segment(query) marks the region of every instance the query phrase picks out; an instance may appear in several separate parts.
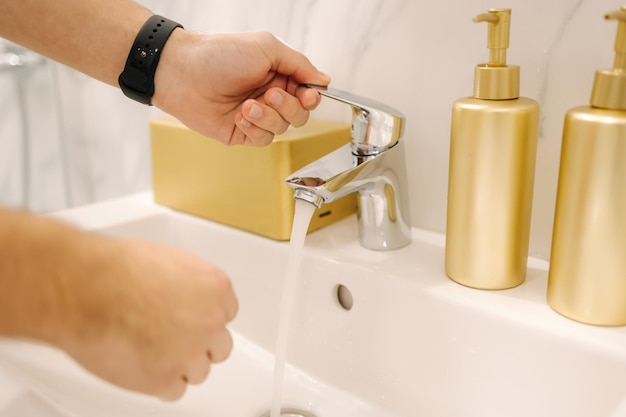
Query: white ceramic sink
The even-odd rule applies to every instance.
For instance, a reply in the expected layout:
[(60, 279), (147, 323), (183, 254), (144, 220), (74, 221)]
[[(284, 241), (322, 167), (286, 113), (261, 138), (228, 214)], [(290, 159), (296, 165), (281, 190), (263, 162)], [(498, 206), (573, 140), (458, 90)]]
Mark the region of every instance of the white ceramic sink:
[[(530, 258), (527, 282), (515, 289), (493, 292), (468, 289), (447, 279), (443, 270), (443, 236), (414, 228), (412, 245), (393, 252), (373, 252), (358, 246), (356, 218), (349, 218), (307, 236), (301, 282), (291, 334), (286, 381), (285, 405), (308, 410), (319, 417), (357, 416), (446, 417), (566, 417), (626, 417), (626, 328), (599, 328), (573, 322), (552, 311), (545, 302), (547, 263)], [(87, 229), (109, 234), (136, 236), (180, 246), (221, 265), (231, 275), (240, 303), (240, 312), (231, 327), (235, 336), (235, 350), (229, 361), (214, 367), (206, 383), (193, 388), (177, 403), (166, 403), (109, 386), (82, 370), (62, 353), (48, 347), (9, 341), (0, 342), (0, 364), (20, 381), (67, 416), (94, 417), (216, 416), (257, 417), (271, 407), (273, 356), (288, 243), (277, 242), (163, 208), (154, 204), (149, 193), (61, 212), (57, 216)], [(354, 306), (347, 312), (337, 300), (337, 285), (343, 285), (352, 293)]]

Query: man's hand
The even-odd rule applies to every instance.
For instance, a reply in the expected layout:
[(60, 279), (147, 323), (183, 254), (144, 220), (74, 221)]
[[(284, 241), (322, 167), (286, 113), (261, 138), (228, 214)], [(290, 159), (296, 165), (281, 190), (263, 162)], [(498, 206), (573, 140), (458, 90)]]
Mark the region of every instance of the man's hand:
[(198, 35), (176, 28), (164, 47), (156, 74), (154, 105), (175, 116), (190, 128), (227, 144), (268, 145), (276, 134), (283, 133), (289, 125), (302, 126), (308, 119), (310, 111), (320, 103), (320, 95), (312, 89), (303, 87), (302, 83), (326, 85), (331, 81), (328, 76), (318, 71), (305, 56), (287, 46), (270, 34), (266, 32), (223, 35)]

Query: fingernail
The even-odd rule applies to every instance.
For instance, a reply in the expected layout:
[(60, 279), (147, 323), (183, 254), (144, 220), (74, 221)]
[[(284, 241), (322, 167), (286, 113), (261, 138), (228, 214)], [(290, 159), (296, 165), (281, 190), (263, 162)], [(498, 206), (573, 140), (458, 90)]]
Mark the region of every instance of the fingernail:
[(306, 108), (308, 108), (317, 104), (318, 99), (318, 95), (306, 94), (301, 98), (302, 102), (301, 100), (302, 105)]
[(270, 104), (275, 107), (277, 107), (281, 105), (283, 101), (283, 98), (281, 94), (275, 91), (271, 92), (268, 98), (269, 104)]
[(254, 118), (259, 118), (262, 116), (263, 112), (260, 106), (256, 104), (252, 104), (249, 111), (249, 117)]
[(251, 124), (248, 120), (243, 117), (242, 117), (239, 122), (240, 125), (244, 127), (250, 127), (251, 125)]

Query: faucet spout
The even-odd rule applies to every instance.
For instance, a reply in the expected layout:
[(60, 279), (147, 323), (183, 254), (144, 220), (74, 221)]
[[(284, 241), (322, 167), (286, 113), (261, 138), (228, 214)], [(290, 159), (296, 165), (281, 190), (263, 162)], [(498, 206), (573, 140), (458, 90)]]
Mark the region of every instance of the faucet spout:
[(287, 184), (294, 189), (294, 197), (312, 203), (318, 208), (325, 204), (357, 191), (357, 215), (359, 226), (359, 233), (361, 245), (369, 249), (378, 250), (392, 250), (406, 246), (411, 242), (407, 181), (403, 148), (403, 142), (399, 142), (390, 149), (375, 156), (361, 157), (353, 154), (351, 145), (347, 144), (314, 162), (295, 172), (286, 179)]
[(351, 150), (351, 145), (347, 144), (297, 171), (288, 177), (286, 181), (295, 191), (295, 197), (309, 201), (319, 207), (325, 202), (332, 202), (357, 190), (357, 185), (353, 180), (365, 166), (364, 164), (357, 164)]

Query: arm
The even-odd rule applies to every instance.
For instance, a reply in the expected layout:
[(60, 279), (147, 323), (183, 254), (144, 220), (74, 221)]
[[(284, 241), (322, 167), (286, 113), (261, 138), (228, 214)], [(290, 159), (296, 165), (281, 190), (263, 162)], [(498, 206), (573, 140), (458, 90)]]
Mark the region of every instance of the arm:
[[(190, 33), (182, 29), (175, 29), (164, 47), (155, 78), (155, 95), (152, 101), (156, 106), (178, 118), (190, 128), (228, 144), (243, 144), (264, 145), (270, 143), (275, 134), (284, 132), (290, 124), (301, 126), (307, 121), (309, 111), (317, 106), (320, 99), (316, 91), (299, 86), (304, 83), (327, 85), (330, 79), (314, 67), (306, 57), (283, 44), (270, 34), (263, 33), (211, 36)], [(151, 12), (128, 0), (0, 0), (0, 35), (72, 67), (106, 83), (116, 86), (135, 36)]]
[(137, 33), (145, 21), (152, 13), (148, 10), (128, 0), (0, 0), (0, 36), (8, 39), (111, 85), (117, 86), (117, 78), (123, 69), (130, 48)]
[(176, 399), (184, 393), (187, 383), (198, 383), (205, 379), (212, 364), (226, 359), (232, 347), (232, 340), (225, 325), (236, 315), (237, 303), (228, 278), (214, 266), (177, 249), (148, 242), (102, 237), (74, 229), (56, 221), (23, 213), (0, 209), (0, 336), (41, 340), (63, 349), (89, 371), (119, 386), (168, 399)]

